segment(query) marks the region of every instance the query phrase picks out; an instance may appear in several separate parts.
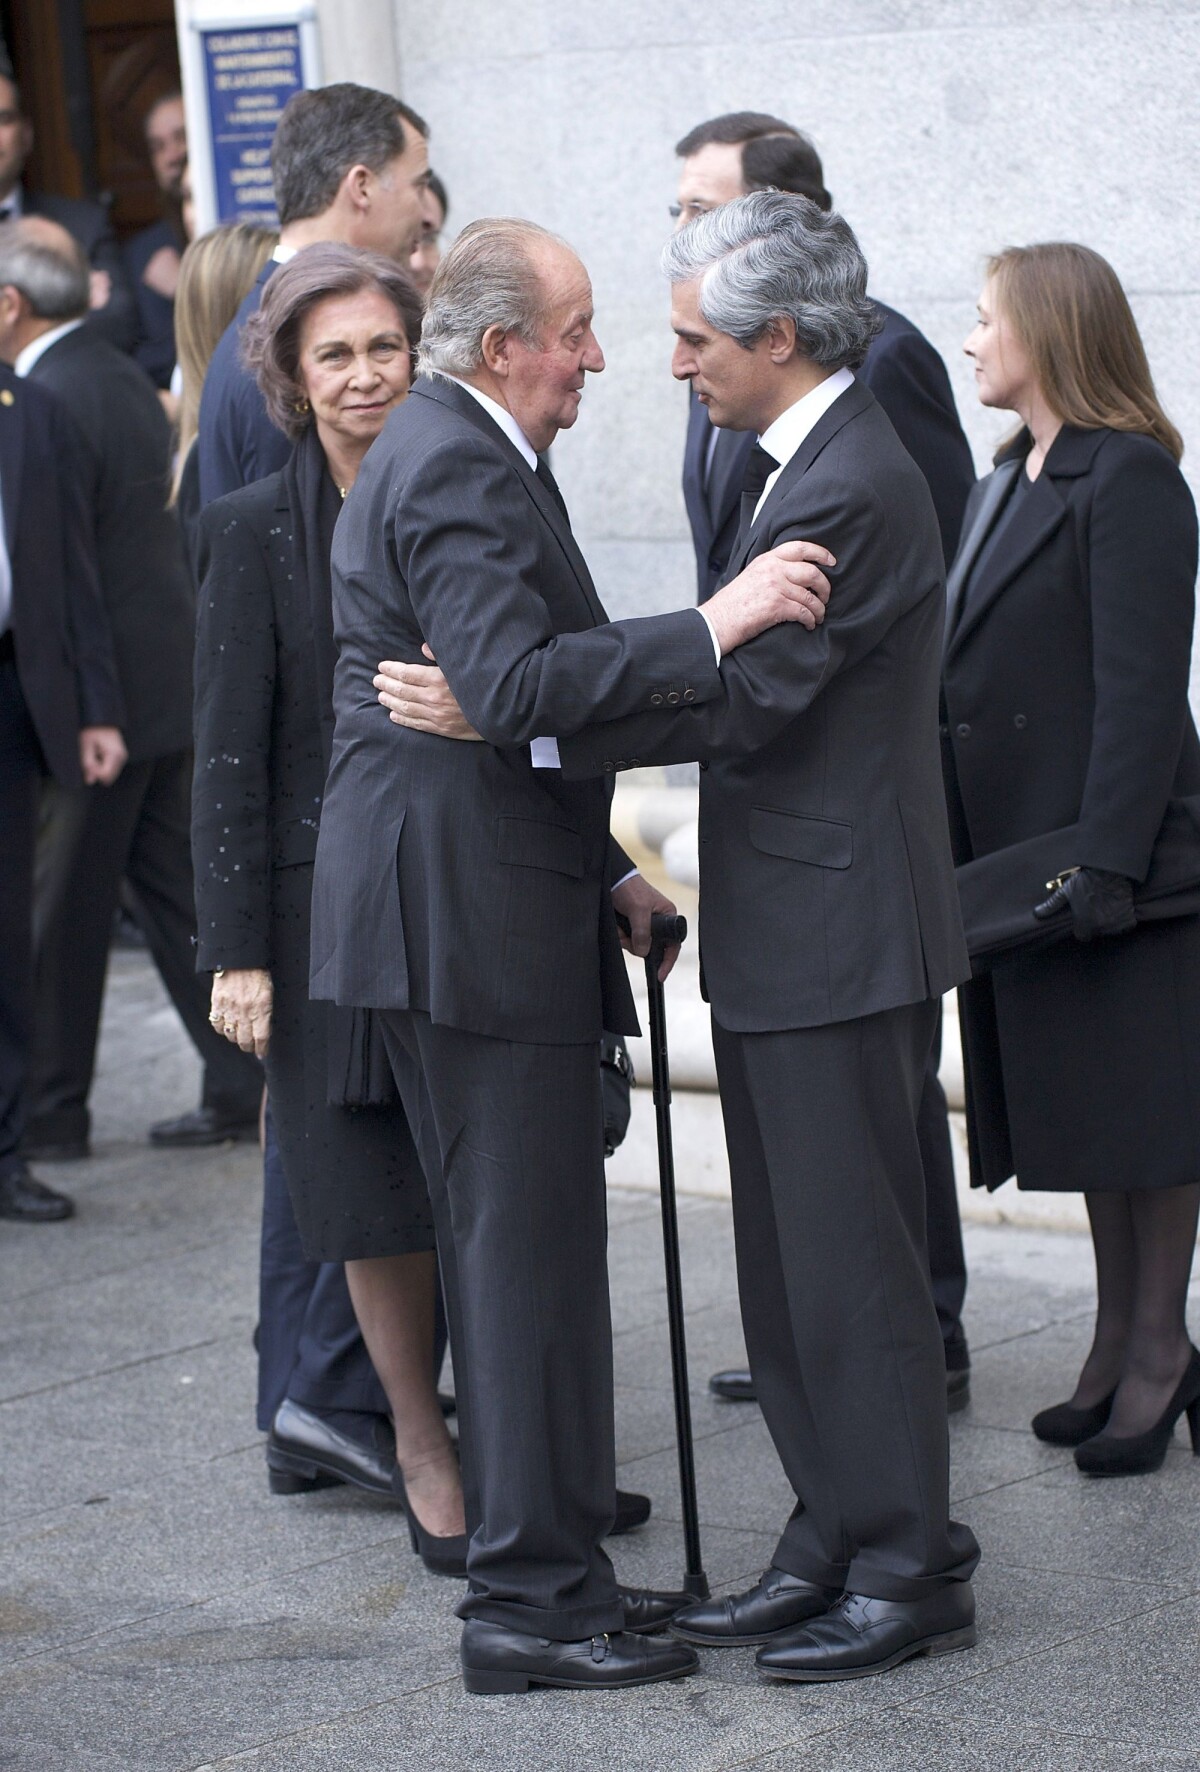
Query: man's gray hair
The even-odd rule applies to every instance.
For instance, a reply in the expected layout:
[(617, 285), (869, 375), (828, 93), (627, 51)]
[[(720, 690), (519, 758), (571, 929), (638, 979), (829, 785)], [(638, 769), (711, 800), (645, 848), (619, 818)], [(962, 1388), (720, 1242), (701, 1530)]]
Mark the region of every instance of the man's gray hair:
[(473, 373), (482, 364), (482, 339), (490, 327), (500, 327), (534, 349), (540, 349), (545, 312), (544, 293), (536, 259), (548, 246), (566, 246), (558, 237), (530, 221), (501, 218), (475, 221), (462, 231), (437, 267), (428, 297), (417, 366), (421, 374), (461, 377)]
[(65, 321), (85, 316), (88, 310), (90, 286), (88, 261), (79, 244), (68, 236), (60, 246), (41, 237), (36, 224), (20, 219), (0, 224), (0, 286), (13, 286), (28, 299), (33, 312), (38, 318)]
[(839, 214), (822, 210), (806, 197), (775, 191), (753, 192), (700, 215), (672, 238), (661, 256), (664, 272), (673, 284), (700, 279), (700, 310), (706, 321), (750, 350), (775, 319), (787, 317), (795, 323), (797, 350), (808, 360), (823, 367), (859, 367), (881, 323), (874, 304), (866, 297), (867, 265), (852, 230)]

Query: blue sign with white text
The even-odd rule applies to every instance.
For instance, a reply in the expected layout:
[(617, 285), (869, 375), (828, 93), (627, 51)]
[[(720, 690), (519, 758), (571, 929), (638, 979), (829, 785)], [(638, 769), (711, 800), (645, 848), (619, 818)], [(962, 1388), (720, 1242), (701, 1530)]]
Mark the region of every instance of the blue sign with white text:
[(300, 34), (297, 24), (202, 31), (202, 49), (210, 111), (217, 211), (220, 222), (242, 221), (277, 227), (270, 162), (271, 141), (282, 110), (288, 99), (304, 86)]

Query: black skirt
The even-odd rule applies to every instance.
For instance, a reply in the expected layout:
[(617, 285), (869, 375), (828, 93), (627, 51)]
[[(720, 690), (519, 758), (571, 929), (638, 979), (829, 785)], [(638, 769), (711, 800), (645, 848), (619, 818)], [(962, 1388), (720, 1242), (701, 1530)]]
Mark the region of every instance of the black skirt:
[(425, 1251), (435, 1247), (432, 1216), (425, 1181), (405, 1115), (400, 1105), (348, 1108), (329, 1105), (328, 1004), (308, 999), (311, 864), (277, 869), (272, 880), (272, 975), (274, 994), (271, 1037), (266, 1062), (268, 1090), (292, 1203), (304, 1248), (311, 1260), (342, 1261)]
[(1020, 1189), (1056, 1191), (1109, 1191), (1172, 1187), (1200, 1181), (1200, 917), (1143, 925), (1130, 935), (1081, 944), (1072, 938), (1004, 964), (960, 990), (972, 1183), (995, 1188), (1015, 1174)]

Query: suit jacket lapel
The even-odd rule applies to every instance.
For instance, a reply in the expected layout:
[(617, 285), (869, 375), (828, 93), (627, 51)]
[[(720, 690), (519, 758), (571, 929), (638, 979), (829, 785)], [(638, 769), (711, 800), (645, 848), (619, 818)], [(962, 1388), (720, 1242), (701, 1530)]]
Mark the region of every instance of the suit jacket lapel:
[(783, 469), (751, 525), (740, 536), (721, 583), (727, 583), (742, 570), (759, 539), (768, 532), (768, 518), (776, 505), (815, 460), (825, 446), (843, 426), (872, 403), (873, 397), (862, 381), (855, 380), (854, 384), (838, 397), (821, 417)]
[(25, 447), (25, 427), (21, 404), (20, 386), (10, 387), (6, 377), (3, 391), (12, 398), (0, 404), (0, 483), (7, 550), (12, 561), (16, 544), (20, 509)]
[(989, 476), (983, 487), (970, 528), (964, 535), (947, 580), (946, 634), (948, 643), (956, 622), (964, 588), (974, 563), (990, 529), (995, 515), (1006, 497), (1022, 464), (1020, 460), (1005, 461)]
[(440, 379), (418, 382), (412, 393), (435, 399), (448, 406), (500, 447), (515, 468), (527, 492), (558, 542), (579, 585), (595, 624), (605, 624), (609, 619), (599, 599), (584, 559), (575, 541), (568, 521), (552, 495), (529, 467), (521, 453), (472, 396), (457, 384)]
[(713, 536), (719, 535), (731, 516), (738, 509), (747, 462), (756, 442), (754, 433), (718, 430), (712, 461), (707, 496)]
[(975, 629), (997, 598), (1066, 517), (1066, 504), (1045, 468), (1029, 490), (1016, 526), (1009, 525), (990, 558), (985, 564), (982, 580), (961, 610), (948, 642), (947, 657), (959, 648), (967, 635)]

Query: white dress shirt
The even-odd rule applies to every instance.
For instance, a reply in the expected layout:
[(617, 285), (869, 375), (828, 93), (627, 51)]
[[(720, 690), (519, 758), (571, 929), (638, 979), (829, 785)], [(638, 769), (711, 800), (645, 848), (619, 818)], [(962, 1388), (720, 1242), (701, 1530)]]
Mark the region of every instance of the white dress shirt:
[(754, 510), (754, 520), (759, 515), (780, 474), (820, 419), (832, 405), (854, 382), (854, 375), (848, 368), (840, 368), (782, 413), (758, 439), (760, 446), (780, 464), (768, 478)]
[(19, 377), (27, 376), (36, 363), (47, 350), (60, 339), (75, 331), (84, 323), (81, 317), (66, 322), (42, 334), (25, 347), (18, 355), (13, 364), (14, 373)]

